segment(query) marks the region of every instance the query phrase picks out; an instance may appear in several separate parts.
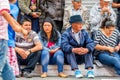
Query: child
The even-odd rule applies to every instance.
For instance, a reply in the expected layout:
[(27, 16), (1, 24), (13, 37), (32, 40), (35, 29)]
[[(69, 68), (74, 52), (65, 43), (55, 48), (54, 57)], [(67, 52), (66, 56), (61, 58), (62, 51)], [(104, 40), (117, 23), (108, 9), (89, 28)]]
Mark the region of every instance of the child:
[[(8, 27), (8, 33), (9, 37), (8, 46), (8, 57), (9, 63), (13, 70), (14, 75), (17, 77), (19, 77), (19, 69), (16, 55), (14, 47), (15, 47), (15, 33), (11, 26), (9, 24)], [(19, 11), (18, 7), (14, 4), (16, 1), (17, 0), (9, 0), (10, 6), (10, 13), (14, 18), (15, 19), (17, 20), (17, 18)]]

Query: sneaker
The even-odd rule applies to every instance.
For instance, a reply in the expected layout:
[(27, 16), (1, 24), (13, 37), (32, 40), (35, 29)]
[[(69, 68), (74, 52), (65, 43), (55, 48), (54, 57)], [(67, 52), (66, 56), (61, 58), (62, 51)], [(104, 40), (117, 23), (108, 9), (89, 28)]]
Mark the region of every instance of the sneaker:
[(86, 77), (89, 78), (94, 78), (95, 76), (94, 75), (94, 71), (92, 70), (88, 70)]
[(78, 78), (82, 78), (84, 76), (82, 75), (80, 70), (76, 70), (75, 73), (75, 77)]
[(32, 76), (30, 72), (23, 72), (23, 77), (30, 78), (32, 78)]

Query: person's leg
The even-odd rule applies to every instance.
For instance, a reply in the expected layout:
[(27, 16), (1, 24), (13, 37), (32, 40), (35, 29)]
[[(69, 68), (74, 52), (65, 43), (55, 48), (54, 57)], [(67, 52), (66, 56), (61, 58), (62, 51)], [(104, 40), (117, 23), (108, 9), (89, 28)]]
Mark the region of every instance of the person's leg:
[(12, 69), (8, 63), (7, 59), (6, 62), (2, 72), (2, 76), (3, 80), (16, 80), (15, 77), (14, 73), (13, 73)]
[(31, 73), (34, 69), (36, 65), (36, 64), (38, 61), (40, 57), (40, 51), (36, 51), (38, 52), (30, 53), (30, 54), (27, 59), (27, 62), (29, 63), (27, 63), (25, 68), (22, 69), (24, 73), (25, 72), (30, 72)]
[(101, 63), (104, 63), (102, 64), (113, 66), (118, 74), (120, 74), (120, 62), (118, 56), (119, 56), (118, 53), (114, 53), (114, 55), (110, 55), (110, 53), (108, 52), (102, 52), (104, 53), (100, 53), (98, 57)]
[(62, 30), (63, 25), (63, 21), (54, 20), (57, 26), (58, 31), (61, 32)]
[(8, 49), (7, 45), (7, 41), (4, 40), (0, 40), (0, 74), (1, 76), (1, 72), (2, 72), (5, 65), (5, 62), (7, 58), (6, 54), (7, 56), (7, 52), (6, 52)]
[(77, 56), (78, 56), (80, 55), (76, 55), (73, 53), (68, 53), (70, 54), (66, 54), (67, 59), (69, 64), (71, 65), (72, 70), (76, 71), (75, 72), (75, 77), (78, 78), (82, 78), (83, 76), (81, 73), (81, 72), (78, 67), (77, 60), (76, 62)]
[(12, 69), (9, 65), (7, 59), (8, 46), (7, 43), (9, 43), (5, 40), (0, 40), (0, 47), (1, 45), (0, 50), (0, 70), (1, 76), (3, 79), (4, 80), (9, 80), (7, 79), (11, 80), (15, 80), (15, 77), (13, 73)]
[(74, 70), (74, 69), (78, 69), (78, 65), (76, 59), (76, 57), (74, 53), (68, 53), (70, 54), (66, 54), (67, 62), (71, 65), (71, 69)]
[(49, 63), (50, 56), (49, 51), (45, 50), (42, 50), (41, 55), (41, 62), (42, 68), (42, 72), (47, 72), (47, 67)]
[(34, 18), (30, 19), (32, 20), (32, 30), (36, 32), (37, 34), (40, 30), (39, 19), (40, 18)]
[(87, 69), (87, 72), (86, 77), (89, 78), (94, 78), (93, 63), (93, 58), (92, 53), (88, 53), (84, 55), (85, 61), (85, 69)]
[(22, 57), (17, 53), (16, 52), (18, 64), (19, 68), (19, 70), (21, 73), (22, 75), (23, 72), (21, 66), (22, 65), (27, 65), (28, 62), (27, 59), (22, 59)]
[(66, 78), (68, 76), (64, 74), (63, 71), (64, 59), (64, 55), (62, 51), (60, 50), (59, 50), (55, 52), (51, 60), (52, 62), (57, 64), (58, 68), (58, 76), (61, 77)]
[(50, 54), (49, 51), (45, 50), (42, 50), (41, 53), (41, 59), (42, 71), (43, 72), (41, 76), (43, 78), (47, 77), (47, 71), (48, 71), (47, 67), (49, 63), (50, 58)]
[(16, 76), (20, 75), (19, 74), (19, 69), (16, 55), (15, 50), (13, 47), (9, 47), (8, 50), (8, 57), (9, 63), (13, 70), (13, 72), (15, 75)]
[(57, 50), (59, 51), (55, 52), (52, 58), (52, 62), (53, 61), (57, 64), (58, 68), (58, 72), (61, 73), (59, 72), (63, 72), (64, 59), (64, 55), (62, 51), (61, 50)]
[(85, 61), (85, 69), (92, 68), (93, 68), (93, 58), (92, 53), (88, 53), (84, 55)]

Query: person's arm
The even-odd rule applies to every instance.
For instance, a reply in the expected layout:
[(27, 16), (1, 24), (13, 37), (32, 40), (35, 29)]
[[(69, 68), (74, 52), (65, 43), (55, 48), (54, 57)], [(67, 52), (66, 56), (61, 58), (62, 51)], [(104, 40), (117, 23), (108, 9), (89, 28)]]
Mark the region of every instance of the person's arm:
[(95, 6), (97, 5), (94, 5), (92, 9), (90, 11), (90, 20), (89, 20), (91, 25), (95, 26), (100, 23), (101, 19), (102, 16), (100, 12), (97, 11)]
[(86, 47), (84, 48), (87, 48), (89, 52), (87, 53), (92, 52), (93, 52), (95, 46), (94, 42), (91, 38), (87, 31), (84, 30), (85, 39), (85, 43)]
[(11, 26), (12, 27), (14, 31), (24, 33), (22, 34), (27, 35), (28, 32), (24, 29), (23, 29), (19, 23), (6, 11), (4, 9), (1, 13), (2, 15), (7, 21)]
[(34, 35), (33, 42), (35, 45), (34, 47), (30, 48), (31, 53), (32, 52), (35, 52), (41, 50), (42, 50), (42, 45), (40, 41), (37, 33), (35, 32), (33, 32), (33, 37)]
[(107, 51), (108, 51), (108, 47), (106, 46), (104, 46), (97, 44), (95, 47), (96, 50)]
[(120, 3), (113, 2), (112, 5), (113, 8), (120, 8)]
[(117, 16), (115, 12), (112, 8), (111, 6), (110, 11), (110, 18), (113, 22), (114, 24), (116, 22), (117, 18)]
[(18, 0), (18, 4), (21, 11), (26, 14), (28, 15), (29, 14), (32, 12), (29, 7), (29, 5), (28, 7), (25, 3), (25, 1), (32, 1), (30, 0)]
[(34, 47), (28, 50), (32, 51), (30, 52), (35, 52), (41, 50), (42, 50), (42, 45), (39, 40), (38, 42), (36, 42)]
[(26, 59), (30, 53), (28, 54), (27, 55), (26, 51), (21, 48), (17, 47), (15, 47), (15, 49), (16, 53), (20, 55), (23, 59)]
[(70, 54), (71, 53), (72, 53), (73, 46), (69, 43), (69, 35), (71, 35), (67, 32), (65, 32), (62, 34), (61, 43), (61, 49), (65, 52)]

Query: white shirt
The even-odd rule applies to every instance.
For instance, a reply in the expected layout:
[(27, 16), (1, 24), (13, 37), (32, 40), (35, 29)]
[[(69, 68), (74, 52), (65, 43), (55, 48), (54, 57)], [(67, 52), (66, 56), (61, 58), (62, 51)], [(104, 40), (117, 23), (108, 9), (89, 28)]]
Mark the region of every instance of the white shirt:
[(72, 31), (72, 32), (78, 44), (80, 44), (80, 35), (81, 31), (77, 32), (78, 33), (74, 32), (73, 28)]
[(3, 39), (8, 40), (8, 23), (1, 14), (2, 11), (4, 10), (9, 11), (10, 10), (9, 1), (7, 0), (0, 0), (0, 39)]

